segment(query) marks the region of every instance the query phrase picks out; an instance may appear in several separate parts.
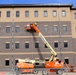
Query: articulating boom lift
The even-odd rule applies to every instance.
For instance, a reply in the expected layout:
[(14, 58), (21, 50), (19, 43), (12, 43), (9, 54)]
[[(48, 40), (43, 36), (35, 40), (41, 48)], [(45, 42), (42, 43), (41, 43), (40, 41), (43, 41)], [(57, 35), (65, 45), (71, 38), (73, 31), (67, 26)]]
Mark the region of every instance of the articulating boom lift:
[(52, 54), (51, 59), (50, 57), (49, 61), (53, 61), (56, 60), (57, 54), (54, 50), (46, 40), (39, 30), (35, 24), (29, 24), (31, 25), (27, 25), (26, 28), (27, 31), (35, 30), (38, 34), (39, 36), (46, 45), (50, 50)]
[[(52, 54), (49, 60), (49, 62), (55, 62), (57, 59), (57, 54), (51, 46), (44, 37), (41, 33), (37, 26), (37, 23), (34, 24), (26, 25), (26, 30), (28, 31), (32, 31), (33, 30), (37, 32), (38, 34), (38, 35), (46, 45), (50, 50)], [(63, 68), (63, 65), (60, 60), (59, 65), (58, 67), (58, 65), (55, 67), (62, 68)], [(54, 65), (53, 67), (55, 68)], [(51, 65), (51, 64), (50, 63), (50, 65)]]
[[(64, 63), (61, 61), (57, 60), (57, 54), (47, 41), (41, 33), (37, 26), (36, 22), (35, 24), (26, 25), (26, 29), (25, 27), (26, 30), (31, 32), (32, 30), (35, 31), (42, 40), (50, 50), (52, 55), (51, 56), (48, 62), (47, 60), (44, 65), (45, 68), (49, 68), (53, 68), (55, 72), (56, 72), (59, 73), (62, 68), (64, 68)], [(25, 62), (21, 62), (17, 63), (18, 68), (24, 69), (29, 68), (27, 69), (31, 68), (34, 69), (36, 67), (34, 65), (35, 61), (33, 59), (33, 63), (29, 64), (31, 63), (26, 63), (26, 60)], [(51, 69), (50, 70), (51, 73)], [(23, 61), (24, 61), (24, 60), (23, 59)], [(31, 62), (32, 62), (32, 61), (31, 60)], [(30, 66), (27, 66), (28, 65)], [(60, 69), (57, 69), (58, 68)], [(58, 72), (58, 71), (59, 71), (59, 72)]]

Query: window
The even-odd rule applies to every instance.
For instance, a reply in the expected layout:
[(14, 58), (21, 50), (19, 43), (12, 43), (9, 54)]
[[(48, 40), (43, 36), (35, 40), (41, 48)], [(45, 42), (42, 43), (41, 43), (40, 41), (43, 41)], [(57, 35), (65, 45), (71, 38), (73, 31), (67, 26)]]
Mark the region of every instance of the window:
[(66, 11), (64, 10), (62, 10), (62, 16), (65, 17), (66, 15)]
[(6, 59), (5, 62), (5, 66), (9, 66), (9, 59)]
[(6, 27), (6, 33), (9, 33), (10, 31), (10, 27)]
[(1, 16), (1, 10), (0, 12), (0, 18)]
[(15, 48), (18, 49), (19, 49), (19, 43), (15, 43)]
[(10, 43), (6, 43), (6, 49), (9, 49), (10, 47)]
[(68, 46), (68, 42), (64, 42), (64, 47), (67, 48)]
[(49, 58), (45, 58), (45, 61), (49, 61)]
[(54, 42), (54, 47), (57, 48), (58, 48), (58, 42)]
[(39, 43), (37, 43), (39, 42), (35, 43), (35, 48), (39, 48)]
[(18, 60), (15, 60), (15, 66), (18, 62)]
[(56, 17), (57, 15), (57, 13), (55, 9), (53, 12), (53, 16)]
[(65, 61), (68, 65), (69, 63), (69, 59), (67, 58), (65, 58)]
[(39, 65), (38, 61), (37, 63), (36, 61), (35, 65)]
[(47, 32), (48, 30), (48, 25), (44, 25), (44, 31)]
[(25, 11), (25, 17), (29, 17), (29, 11)]
[(45, 48), (48, 48), (46, 45), (45, 43)]
[(67, 32), (67, 26), (63, 26), (63, 32)]
[(76, 20), (76, 13), (74, 13), (74, 17)]
[(18, 11), (16, 11), (16, 17), (19, 17), (20, 16), (20, 12)]
[(58, 26), (54, 26), (54, 32), (58, 32)]
[(75, 28), (75, 34), (76, 32), (76, 26)]
[(10, 11), (7, 11), (7, 17), (10, 17)]
[(48, 12), (46, 11), (44, 11), (44, 17), (47, 17), (48, 16)]
[(38, 11), (34, 11), (34, 16), (37, 17), (38, 17)]
[(0, 33), (1, 31), (1, 25), (0, 27)]
[(16, 27), (15, 31), (18, 32), (20, 32), (20, 27)]
[(25, 43), (25, 48), (29, 48), (29, 43)]

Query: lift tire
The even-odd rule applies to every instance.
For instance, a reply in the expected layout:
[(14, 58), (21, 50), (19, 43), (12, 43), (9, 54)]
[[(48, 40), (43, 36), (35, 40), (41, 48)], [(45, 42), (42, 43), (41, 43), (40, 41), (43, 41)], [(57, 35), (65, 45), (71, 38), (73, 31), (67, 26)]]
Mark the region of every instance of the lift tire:
[(36, 70), (35, 69), (33, 73), (35, 74), (38, 74), (38, 71)]
[(60, 69), (56, 71), (56, 74), (62, 75), (63, 74), (63, 70)]
[(49, 73), (46, 71), (42, 71), (42, 73), (43, 75), (47, 75)]

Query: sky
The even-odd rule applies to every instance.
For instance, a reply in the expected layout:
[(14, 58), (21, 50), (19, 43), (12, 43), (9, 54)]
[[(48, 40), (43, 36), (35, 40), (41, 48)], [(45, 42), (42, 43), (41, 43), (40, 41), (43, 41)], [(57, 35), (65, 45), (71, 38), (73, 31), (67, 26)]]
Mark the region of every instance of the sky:
[(76, 6), (76, 0), (0, 0), (0, 4), (74, 4), (72, 5)]

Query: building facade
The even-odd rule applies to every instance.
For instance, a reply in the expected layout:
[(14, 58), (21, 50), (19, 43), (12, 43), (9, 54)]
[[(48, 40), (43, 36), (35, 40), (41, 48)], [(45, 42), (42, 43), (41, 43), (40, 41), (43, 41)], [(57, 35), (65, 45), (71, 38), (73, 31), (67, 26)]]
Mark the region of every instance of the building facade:
[(76, 42), (76, 8), (72, 7), (74, 6), (70, 4), (64, 4), (58, 5), (60, 4), (54, 5), (56, 4), (50, 5), (40, 5), (42, 4), (34, 5), (35, 4), (27, 5), (29, 4), (21, 5), (17, 4), (13, 5), (8, 4), (10, 5), (5, 4), (7, 5), (0, 5), (0, 69), (11, 68), (17, 63), (17, 59), (19, 58), (23, 59), (27, 58), (34, 59), (45, 59), (45, 60), (50, 58), (51, 54), (50, 50), (48, 49), (37, 34), (38, 33), (30, 33), (25, 30), (25, 25), (32, 23), (38, 22), (38, 27), (41, 32), (46, 39), (57, 53), (60, 60), (61, 59), (63, 61), (68, 63), (69, 64), (75, 64), (76, 66), (76, 46), (75, 48)]

